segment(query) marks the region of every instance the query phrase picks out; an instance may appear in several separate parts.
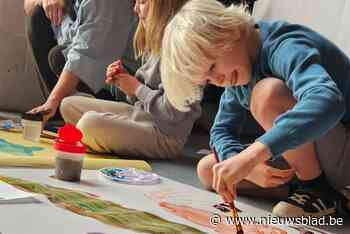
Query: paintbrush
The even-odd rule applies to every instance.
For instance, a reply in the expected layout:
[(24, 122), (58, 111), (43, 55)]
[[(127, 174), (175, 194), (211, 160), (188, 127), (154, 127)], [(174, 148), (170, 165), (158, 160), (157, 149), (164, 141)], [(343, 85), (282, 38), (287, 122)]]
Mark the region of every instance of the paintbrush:
[(233, 219), (236, 228), (237, 234), (244, 234), (243, 229), (239, 220), (238, 212), (234, 204), (234, 201), (233, 201), (228, 205), (230, 206)]
[[(239, 220), (238, 212), (234, 204), (234, 201), (233, 201), (229, 204), (231, 211), (233, 220), (236, 228), (237, 234), (244, 234), (243, 229)], [(219, 160), (217, 152), (214, 146), (212, 149), (212, 150), (216, 161), (219, 162)]]

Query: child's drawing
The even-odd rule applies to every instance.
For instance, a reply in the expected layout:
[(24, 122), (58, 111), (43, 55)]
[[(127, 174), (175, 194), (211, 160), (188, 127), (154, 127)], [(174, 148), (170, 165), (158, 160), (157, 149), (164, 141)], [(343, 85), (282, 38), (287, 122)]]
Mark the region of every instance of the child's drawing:
[[(200, 199), (193, 199), (194, 196), (191, 197), (185, 194), (179, 193), (173, 190), (165, 190), (151, 193), (145, 195), (155, 202), (163, 209), (175, 215), (198, 225), (208, 228), (217, 233), (224, 234), (232, 234), (236, 233), (235, 225), (231, 222), (230, 224), (228, 220), (233, 220), (228, 216), (224, 213), (231, 213), (230, 209), (228, 205), (224, 203), (218, 203), (215, 205), (210, 204), (210, 202), (200, 201)], [(315, 228), (307, 227), (301, 227), (278, 225), (269, 225), (250, 222), (244, 222), (242, 226), (245, 234), (305, 234), (307, 233), (312, 234), (325, 234), (328, 232), (324, 232)], [(248, 211), (240, 211), (244, 216), (249, 217), (249, 215), (247, 216)], [(214, 216), (216, 224), (210, 223)]]

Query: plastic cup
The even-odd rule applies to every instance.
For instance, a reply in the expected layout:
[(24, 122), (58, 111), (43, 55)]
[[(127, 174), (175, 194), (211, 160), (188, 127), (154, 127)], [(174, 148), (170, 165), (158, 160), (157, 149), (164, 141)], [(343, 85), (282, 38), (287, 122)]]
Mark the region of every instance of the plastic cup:
[(36, 114), (38, 115), (35, 115), (26, 113), (22, 115), (22, 119), (21, 121), (23, 128), (23, 138), (32, 141), (37, 142), (40, 140), (40, 136), (42, 131), (42, 122), (43, 118), (42, 115)]
[(80, 181), (83, 164), (85, 154), (75, 153), (69, 153), (60, 151), (56, 151), (55, 162), (55, 174), (56, 178), (61, 180), (73, 182), (77, 182)]

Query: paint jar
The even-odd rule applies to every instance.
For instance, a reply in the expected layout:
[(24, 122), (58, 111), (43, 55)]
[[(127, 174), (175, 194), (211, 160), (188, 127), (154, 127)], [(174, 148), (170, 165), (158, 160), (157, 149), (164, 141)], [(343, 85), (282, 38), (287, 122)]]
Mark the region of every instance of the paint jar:
[(39, 113), (40, 114), (36, 114), (24, 113), (23, 115), (22, 113), (22, 118), (21, 123), (23, 127), (23, 138), (32, 141), (37, 142), (40, 140), (40, 136), (42, 131), (43, 115)]
[(66, 124), (64, 127), (59, 129), (58, 134), (54, 147), (56, 152), (55, 155), (55, 174), (56, 178), (65, 181), (76, 182), (80, 181), (83, 164), (84, 159), (85, 155), (85, 146), (81, 142), (83, 135), (79, 129), (72, 125)]

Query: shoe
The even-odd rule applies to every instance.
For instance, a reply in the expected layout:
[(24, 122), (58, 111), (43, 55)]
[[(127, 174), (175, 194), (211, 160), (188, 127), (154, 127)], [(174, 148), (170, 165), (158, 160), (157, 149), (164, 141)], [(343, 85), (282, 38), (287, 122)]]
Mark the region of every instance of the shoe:
[(316, 193), (309, 190), (302, 189), (298, 189), (290, 196), (285, 200), (280, 202), (274, 206), (272, 213), (277, 216), (284, 217), (299, 217), (303, 216), (320, 217), (332, 214), (336, 212), (336, 199), (325, 195), (321, 196)]
[(346, 216), (350, 215), (350, 188), (346, 188), (341, 191), (340, 192), (340, 198), (338, 200), (337, 211), (340, 215), (345, 216)]
[(344, 196), (347, 201), (347, 204), (346, 205), (349, 210), (350, 210), (350, 186), (347, 187), (341, 191), (342, 195)]

